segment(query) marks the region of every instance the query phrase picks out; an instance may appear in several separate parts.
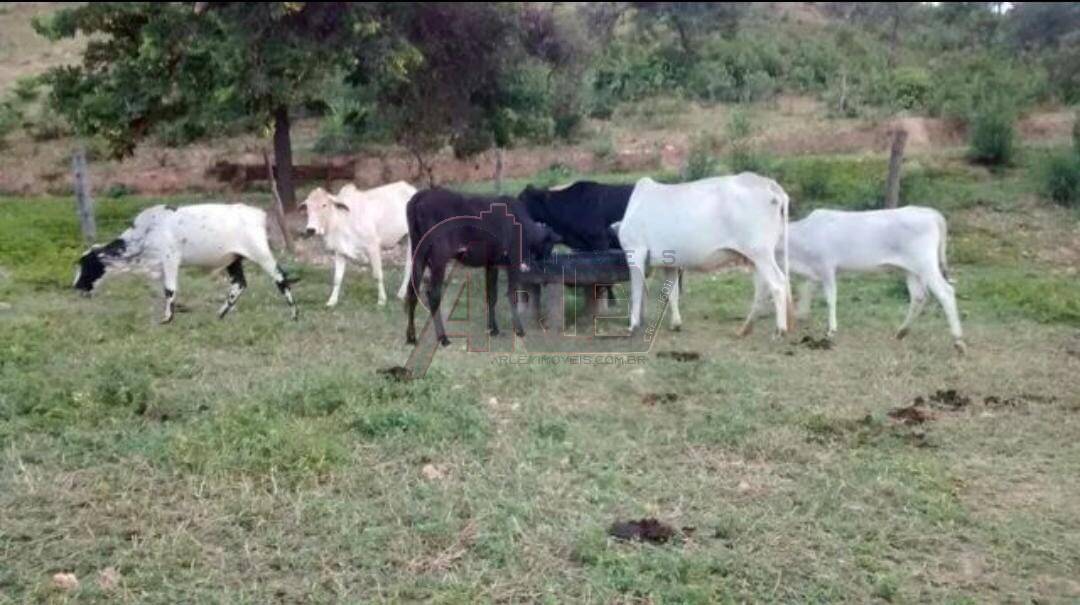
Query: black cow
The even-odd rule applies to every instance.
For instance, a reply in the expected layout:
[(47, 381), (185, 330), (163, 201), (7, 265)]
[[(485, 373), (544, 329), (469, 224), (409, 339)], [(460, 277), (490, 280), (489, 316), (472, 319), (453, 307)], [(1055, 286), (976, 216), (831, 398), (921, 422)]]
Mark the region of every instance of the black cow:
[(609, 228), (612, 224), (621, 221), (634, 188), (634, 185), (610, 185), (587, 181), (580, 181), (562, 190), (542, 190), (528, 186), (519, 194), (518, 199), (525, 203), (527, 210), (532, 218), (551, 227), (571, 249), (589, 251), (601, 251), (619, 247), (616, 238), (610, 238)]
[(453, 260), (470, 267), (484, 267), (486, 271), (486, 295), (489, 311), (489, 328), (492, 335), (498, 334), (494, 310), (497, 299), (498, 267), (505, 267), (508, 280), (508, 293), (514, 332), (523, 337), (524, 331), (517, 309), (517, 289), (519, 272), (528, 271), (530, 262), (549, 256), (554, 245), (560, 241), (554, 232), (533, 220), (521, 202), (511, 197), (466, 196), (449, 190), (436, 188), (417, 192), (406, 205), (413, 267), (405, 304), (408, 317), (406, 340), (411, 344), (416, 342), (414, 317), (419, 288), (425, 269), (430, 270), (429, 307), (434, 321), (438, 340), (444, 346), (449, 344), (440, 313), (441, 293), (447, 264)]

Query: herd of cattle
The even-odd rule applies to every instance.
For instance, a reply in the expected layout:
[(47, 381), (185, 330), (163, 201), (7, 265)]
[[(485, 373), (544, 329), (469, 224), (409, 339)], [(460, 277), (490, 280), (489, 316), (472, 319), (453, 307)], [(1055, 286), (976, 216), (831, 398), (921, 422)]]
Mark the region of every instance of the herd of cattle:
[[(794, 314), (789, 277), (791, 271), (806, 278), (800, 297), (800, 310), (807, 313), (816, 288), (821, 285), (828, 307), (828, 336), (836, 332), (837, 271), (904, 270), (911, 301), (907, 315), (896, 336), (903, 339), (931, 293), (943, 307), (957, 350), (965, 350), (953, 288), (947, 278), (945, 218), (934, 209), (918, 207), (856, 212), (817, 209), (801, 220), (789, 223), (789, 197), (776, 181), (748, 172), (678, 184), (662, 184), (645, 177), (633, 185), (610, 185), (585, 181), (547, 190), (526, 187), (517, 197), (466, 195), (440, 188), (418, 191), (403, 181), (364, 191), (346, 184), (336, 195), (317, 187), (300, 206), (307, 214), (306, 235), (320, 237), (333, 258), (333, 285), (327, 306), (337, 305), (347, 261), (367, 261), (377, 282), (379, 306), (386, 302), (381, 254), (407, 241), (409, 252), (398, 297), (406, 300), (408, 342), (415, 341), (414, 314), (424, 275), (428, 275), (427, 299), (440, 343), (448, 344), (439, 307), (448, 263), (485, 268), (490, 332), (498, 333), (495, 317), (498, 269), (505, 269), (514, 332), (525, 335), (517, 307), (519, 289), (529, 287), (528, 272), (551, 261), (554, 246), (561, 243), (575, 252), (561, 258), (587, 258), (590, 254), (618, 258), (631, 287), (630, 330), (640, 329), (644, 319), (645, 279), (652, 267), (662, 267), (666, 280), (680, 284), (669, 292), (671, 329), (678, 330), (682, 322), (679, 305), (683, 269), (715, 270), (728, 264), (752, 266), (756, 293), (741, 333), (748, 333), (769, 296), (773, 300), (778, 334), (786, 333)], [(128, 229), (108, 245), (91, 247), (80, 259), (74, 287), (89, 294), (108, 269), (138, 267), (161, 275), (165, 289), (165, 323), (173, 318), (179, 268), (186, 265), (226, 271), (232, 286), (218, 316), (225, 317), (246, 287), (242, 261), (251, 260), (270, 275), (297, 317), (289, 280), (277, 264), (268, 245), (265, 212), (242, 204), (198, 204), (178, 208), (160, 205), (143, 210)], [(598, 280), (610, 288), (617, 276)]]

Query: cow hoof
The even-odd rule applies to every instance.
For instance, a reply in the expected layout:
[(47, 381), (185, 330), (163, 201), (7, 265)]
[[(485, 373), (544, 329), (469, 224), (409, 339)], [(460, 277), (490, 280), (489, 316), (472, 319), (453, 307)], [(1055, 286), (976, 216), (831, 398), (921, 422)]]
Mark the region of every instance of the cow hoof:
[(514, 331), (517, 336), (522, 338), (525, 337), (526, 333), (525, 333), (524, 329), (515, 329)]
[(909, 332), (909, 328), (902, 328), (897, 331), (895, 338), (898, 340), (903, 340), (907, 336)]
[(440, 342), (441, 346), (445, 347), (450, 345), (450, 340), (445, 336), (443, 336), (440, 340)]
[(752, 325), (745, 325), (740, 328), (736, 330), (736, 336), (740, 338), (744, 338), (752, 333), (753, 329)]
[(328, 308), (332, 308), (336, 307), (338, 301), (334, 300), (332, 301), (328, 301), (325, 306)]
[(170, 324), (173, 320), (173, 316), (169, 315), (171, 316), (166, 316), (160, 321), (161, 325), (165, 325)]
[(385, 306), (387, 301), (384, 299), (382, 299), (377, 301), (377, 305), (380, 306)]
[(963, 340), (957, 340), (954, 342), (954, 346), (958, 353), (962, 356), (967, 354), (967, 347)]
[(681, 324), (677, 325), (675, 325), (671, 326), (671, 331), (674, 332), (681, 332)]
[(415, 337), (407, 337), (406, 340), (406, 344), (409, 345), (416, 345), (417, 341)]
[(493, 328), (489, 329), (489, 335), (493, 337), (495, 337), (499, 336), (500, 332), (497, 328)]

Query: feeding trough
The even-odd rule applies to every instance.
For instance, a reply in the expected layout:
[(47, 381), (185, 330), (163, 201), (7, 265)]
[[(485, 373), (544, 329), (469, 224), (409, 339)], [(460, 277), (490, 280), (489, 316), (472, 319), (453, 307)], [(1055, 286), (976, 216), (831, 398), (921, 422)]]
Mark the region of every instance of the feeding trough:
[(560, 333), (563, 328), (563, 313), (551, 311), (565, 309), (565, 288), (545, 286), (560, 285), (579, 288), (586, 295), (586, 313), (591, 319), (595, 314), (599, 293), (603, 291), (602, 287), (627, 282), (630, 278), (625, 251), (617, 249), (604, 251), (556, 253), (547, 259), (532, 263), (529, 272), (520, 274), (520, 281), (529, 293), (530, 306), (538, 317), (546, 317), (546, 328)]

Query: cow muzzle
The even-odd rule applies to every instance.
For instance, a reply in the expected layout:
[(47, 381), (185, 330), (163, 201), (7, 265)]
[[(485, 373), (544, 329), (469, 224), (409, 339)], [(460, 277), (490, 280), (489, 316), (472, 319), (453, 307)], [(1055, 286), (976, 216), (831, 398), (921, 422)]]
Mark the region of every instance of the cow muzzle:
[(524, 273), (530, 272), (530, 268), (528, 264), (523, 262), (519, 266), (519, 270)]

